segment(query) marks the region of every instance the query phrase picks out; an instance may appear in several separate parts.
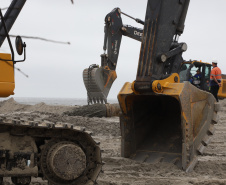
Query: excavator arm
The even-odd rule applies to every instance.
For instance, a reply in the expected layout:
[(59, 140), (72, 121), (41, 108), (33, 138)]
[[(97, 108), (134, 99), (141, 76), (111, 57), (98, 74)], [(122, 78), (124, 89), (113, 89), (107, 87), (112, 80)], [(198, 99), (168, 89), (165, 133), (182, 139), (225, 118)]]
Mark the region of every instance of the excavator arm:
[(107, 55), (106, 53), (104, 60), (104, 64), (102, 61), (101, 66), (103, 67), (108, 66), (111, 70), (115, 70), (116, 68), (121, 43), (122, 35), (129, 37), (133, 39), (141, 42), (142, 40), (142, 36), (143, 30), (138, 28), (127, 25), (123, 25), (121, 17), (121, 14), (125, 14), (118, 8), (114, 8), (110, 13), (106, 15), (105, 20), (105, 29), (104, 44), (103, 49), (105, 54), (107, 49)]
[[(106, 15), (105, 20), (105, 29), (104, 43), (103, 48), (104, 52), (101, 56), (101, 68), (97, 65), (92, 65), (88, 68), (83, 71), (83, 78), (84, 82), (87, 92), (88, 104), (97, 103), (107, 103), (107, 97), (110, 89), (115, 79), (117, 78), (116, 73), (116, 68), (120, 49), (121, 41), (123, 35), (129, 37), (133, 39), (141, 42), (142, 38), (143, 30), (138, 28), (127, 25), (123, 25), (121, 17), (121, 14), (128, 15), (122, 12), (119, 8), (114, 8), (110, 13)], [(139, 19), (135, 19), (135, 21), (141, 24), (145, 23)]]
[(182, 53), (187, 50), (187, 45), (184, 43), (177, 43), (177, 37), (183, 33), (185, 19), (189, 3), (189, 0), (179, 1), (174, 0), (168, 1), (160, 0), (149, 0), (148, 2), (145, 21), (144, 30), (144, 35), (141, 47), (141, 51), (139, 60), (138, 69), (136, 80), (134, 86), (135, 90), (141, 92), (150, 92), (154, 88), (152, 84), (156, 80), (160, 80), (168, 78), (171, 74), (179, 72), (181, 65), (183, 61), (182, 57)]

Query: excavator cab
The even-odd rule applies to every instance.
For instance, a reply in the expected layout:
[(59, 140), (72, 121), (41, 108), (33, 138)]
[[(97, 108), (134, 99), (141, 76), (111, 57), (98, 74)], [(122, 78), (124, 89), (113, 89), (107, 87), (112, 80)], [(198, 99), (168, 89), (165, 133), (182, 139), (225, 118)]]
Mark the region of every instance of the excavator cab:
[[(210, 74), (212, 67), (213, 66), (209, 63), (207, 63), (200, 61), (195, 60), (193, 61), (186, 61), (182, 63), (180, 73), (179, 71), (180, 81), (183, 82), (188, 81), (200, 89), (205, 91), (210, 92), (210, 85), (209, 87), (210, 79)], [(222, 74), (222, 82), (218, 92), (218, 98), (222, 99), (225, 98), (226, 98), (226, 75)], [(192, 78), (192, 77), (196, 75), (196, 72), (199, 68), (201, 75), (200, 81), (198, 84), (194, 84)]]
[(202, 62), (203, 61), (199, 61), (193, 60), (195, 61), (186, 61), (182, 63), (181, 67), (181, 71), (179, 73), (181, 83), (182, 82), (188, 81), (193, 85), (200, 89), (210, 92), (210, 88), (209, 84), (210, 80), (211, 64)]

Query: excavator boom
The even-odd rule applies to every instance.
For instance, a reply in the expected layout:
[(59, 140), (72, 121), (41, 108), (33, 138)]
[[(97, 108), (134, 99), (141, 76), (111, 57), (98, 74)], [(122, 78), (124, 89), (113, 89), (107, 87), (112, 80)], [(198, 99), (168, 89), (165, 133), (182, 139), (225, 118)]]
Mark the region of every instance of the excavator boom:
[[(118, 8), (114, 8), (110, 13), (106, 15), (105, 20), (105, 29), (104, 44), (103, 48), (104, 52), (101, 56), (101, 66), (95, 65), (91, 65), (83, 71), (83, 79), (87, 92), (88, 104), (97, 103), (107, 103), (107, 97), (111, 87), (113, 83), (117, 77), (116, 73), (116, 69), (120, 48), (121, 40), (123, 35), (131, 38), (138, 41), (142, 41), (143, 30), (138, 28), (127, 25), (123, 25), (121, 17), (122, 14), (129, 16), (123, 12)], [(135, 19), (135, 21), (143, 25), (145, 23), (139, 19)], [(107, 49), (107, 54), (106, 52)]]
[[(185, 44), (180, 44), (173, 38), (183, 33), (183, 29), (179, 29), (184, 23), (185, 18), (183, 18), (186, 14), (189, 2), (189, 0), (180, 1), (174, 0), (167, 1), (163, 0), (149, 0), (147, 6), (146, 16), (145, 20), (143, 41), (142, 42), (139, 61), (137, 75), (135, 85), (136, 90), (145, 91), (144, 87), (146, 83), (147, 92), (152, 89), (151, 83), (155, 80), (159, 80), (167, 78), (169, 74), (176, 73), (180, 69), (180, 65), (183, 60), (182, 58), (182, 54), (186, 49)], [(164, 72), (164, 67), (166, 69)]]

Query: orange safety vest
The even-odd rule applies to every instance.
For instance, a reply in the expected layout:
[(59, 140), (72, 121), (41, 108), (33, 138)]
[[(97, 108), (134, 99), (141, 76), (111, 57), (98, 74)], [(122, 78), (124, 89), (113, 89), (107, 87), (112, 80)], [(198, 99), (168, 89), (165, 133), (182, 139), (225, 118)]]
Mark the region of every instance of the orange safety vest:
[(219, 81), (221, 81), (222, 77), (221, 76), (221, 71), (219, 67), (215, 67), (211, 70), (210, 79), (211, 80), (213, 80), (213, 76), (214, 77)]

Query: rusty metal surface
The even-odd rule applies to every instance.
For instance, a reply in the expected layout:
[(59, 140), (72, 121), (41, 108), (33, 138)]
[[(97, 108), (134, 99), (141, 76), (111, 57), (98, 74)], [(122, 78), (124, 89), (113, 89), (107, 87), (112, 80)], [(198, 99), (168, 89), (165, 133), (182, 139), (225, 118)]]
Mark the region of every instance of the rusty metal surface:
[(106, 117), (110, 117), (119, 116), (121, 111), (120, 108), (119, 104), (105, 104), (106, 106), (106, 111), (107, 109), (106, 113)]
[(152, 93), (140, 94), (136, 95), (132, 93), (128, 85), (125, 85), (118, 97), (122, 112), (120, 119), (121, 132), (122, 136), (122, 156), (136, 160), (153, 163), (160, 162), (171, 162), (186, 171), (191, 171), (197, 162), (197, 155), (202, 154), (206, 147), (211, 142), (211, 137), (214, 133), (214, 124), (216, 124), (218, 120), (216, 115), (219, 108), (215, 101), (214, 97), (209, 93), (201, 90), (192, 85), (188, 82), (178, 84), (168, 85), (168, 88), (164, 89), (162, 93), (156, 94)]

